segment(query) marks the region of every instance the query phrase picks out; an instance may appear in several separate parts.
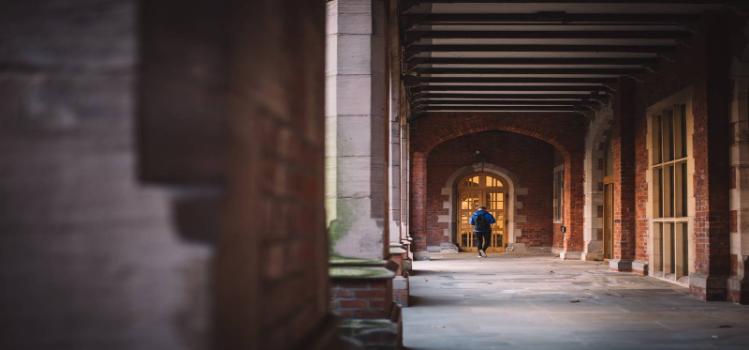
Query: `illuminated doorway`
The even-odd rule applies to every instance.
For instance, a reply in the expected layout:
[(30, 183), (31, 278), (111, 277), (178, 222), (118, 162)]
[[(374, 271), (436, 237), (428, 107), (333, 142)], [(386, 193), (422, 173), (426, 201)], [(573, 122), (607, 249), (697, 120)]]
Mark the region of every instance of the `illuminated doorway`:
[(504, 252), (507, 245), (506, 232), (506, 195), (507, 187), (504, 181), (498, 177), (484, 172), (479, 172), (464, 177), (458, 184), (458, 194), (457, 227), (458, 231), (457, 242), (461, 251), (476, 251), (473, 228), (470, 224), (470, 218), (472, 214), (478, 207), (483, 206), (496, 218), (496, 224), (492, 225), (492, 233), (488, 252)]

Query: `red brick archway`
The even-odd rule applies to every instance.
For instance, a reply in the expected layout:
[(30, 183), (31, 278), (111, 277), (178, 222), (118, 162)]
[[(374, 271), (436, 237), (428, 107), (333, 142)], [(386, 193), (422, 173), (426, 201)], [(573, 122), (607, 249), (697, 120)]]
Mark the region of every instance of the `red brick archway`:
[(562, 242), (554, 242), (567, 257), (575, 256), (583, 250), (583, 217), (584, 195), (583, 181), (584, 177), (583, 161), (584, 157), (584, 143), (587, 121), (582, 115), (572, 114), (507, 113), (493, 114), (440, 113), (428, 115), (411, 122), (411, 233), (415, 240), (414, 245), (417, 252), (426, 250), (425, 232), (426, 228), (426, 197), (427, 157), (434, 147), (448, 141), (464, 136), (487, 131), (502, 131), (515, 133), (541, 140), (553, 146), (563, 157), (565, 170), (564, 213), (563, 223), (569, 228)]

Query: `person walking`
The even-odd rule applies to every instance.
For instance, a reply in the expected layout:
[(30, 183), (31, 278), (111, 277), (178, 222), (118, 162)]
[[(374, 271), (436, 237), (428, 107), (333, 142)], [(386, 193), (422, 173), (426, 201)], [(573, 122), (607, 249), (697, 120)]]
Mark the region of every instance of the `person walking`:
[(470, 219), (470, 223), (473, 227), (474, 235), (479, 254), (478, 257), (487, 258), (486, 249), (489, 247), (491, 234), (491, 225), (497, 222), (496, 221), (492, 214), (487, 211), (485, 206), (480, 206), (472, 215)]

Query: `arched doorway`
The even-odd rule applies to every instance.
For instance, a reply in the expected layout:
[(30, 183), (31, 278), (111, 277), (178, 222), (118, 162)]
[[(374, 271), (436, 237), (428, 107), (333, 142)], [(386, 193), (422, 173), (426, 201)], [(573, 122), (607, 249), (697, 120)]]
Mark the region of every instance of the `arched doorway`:
[(456, 210), (457, 234), (457, 243), (461, 251), (476, 251), (473, 228), (470, 224), (470, 218), (473, 212), (480, 206), (486, 206), (487, 210), (496, 218), (497, 223), (493, 225), (489, 251), (494, 252), (504, 252), (507, 245), (506, 232), (507, 185), (502, 178), (486, 172), (476, 172), (462, 178), (457, 185), (458, 210)]

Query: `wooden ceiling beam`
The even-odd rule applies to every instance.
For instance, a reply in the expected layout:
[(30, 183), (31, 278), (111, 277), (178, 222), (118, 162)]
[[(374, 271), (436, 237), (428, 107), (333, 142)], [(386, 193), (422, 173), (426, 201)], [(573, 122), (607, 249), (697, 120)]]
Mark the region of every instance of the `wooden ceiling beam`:
[(421, 31), (413, 30), (405, 33), (405, 44), (410, 44), (420, 39), (682, 39), (690, 36), (691, 32), (684, 30), (655, 31), (627, 30), (545, 30), (539, 31), (523, 30), (501, 31), (490, 30), (484, 31), (470, 31), (466, 30), (452, 31)]
[(611, 89), (603, 85), (558, 86), (552, 85), (419, 85), (411, 88), (411, 92), (421, 92), (472, 91), (480, 91), (485, 92), (489, 91), (506, 92), (514, 91), (521, 92), (530, 92), (547, 91), (551, 92), (560, 91), (602, 92), (609, 93)]
[(623, 75), (640, 73), (644, 71), (644, 68), (528, 68), (522, 67), (514, 68), (478, 68), (426, 67), (424, 68), (414, 69), (412, 73), (423, 74), (502, 74), (531, 75), (559, 75), (563, 74), (568, 75)]
[(532, 105), (539, 106), (544, 105), (548, 106), (569, 105), (595, 105), (595, 103), (591, 101), (573, 100), (561, 100), (557, 101), (537, 100), (533, 101), (525, 100), (500, 100), (484, 99), (482, 100), (420, 100), (418, 105), (488, 105), (511, 106), (528, 106)]
[(562, 100), (566, 99), (575, 100), (579, 100), (583, 101), (588, 100), (599, 101), (606, 98), (607, 95), (590, 93), (573, 93), (559, 94), (552, 93), (520, 94), (502, 93), (492, 94), (484, 93), (480, 94), (462, 93), (418, 93), (413, 96), (414, 101), (439, 98), (452, 99), (486, 99), (509, 100), (549, 100), (547, 99)]
[(450, 77), (428, 76), (404, 76), (404, 81), (406, 85), (411, 86), (421, 83), (511, 83), (537, 83), (560, 84), (576, 84), (585, 83), (590, 84), (595, 83), (604, 84), (616, 82), (616, 78), (594, 77), (596, 78), (580, 77)]
[(407, 62), (408, 66), (412, 68), (421, 65), (491, 65), (495, 64), (500, 65), (514, 64), (529, 65), (633, 65), (648, 66), (658, 64), (661, 59), (658, 55), (649, 57), (415, 57)]
[(562, 24), (579, 23), (612, 24), (680, 24), (690, 23), (699, 19), (701, 14), (695, 13), (574, 13), (551, 11), (547, 12), (523, 13), (446, 13), (402, 14), (407, 29), (419, 24), (429, 25), (446, 24)]
[(406, 58), (410, 59), (418, 54), (428, 52), (589, 52), (626, 53), (656, 53), (667, 52), (675, 50), (677, 46), (669, 45), (613, 45), (591, 44), (482, 44), (462, 44), (442, 45), (421, 44), (409, 46), (406, 50)]
[(443, 111), (451, 111), (455, 110), (462, 111), (520, 111), (558, 111), (581, 112), (591, 111), (591, 109), (580, 106), (418, 106), (420, 107), (413, 109), (418, 112)]

